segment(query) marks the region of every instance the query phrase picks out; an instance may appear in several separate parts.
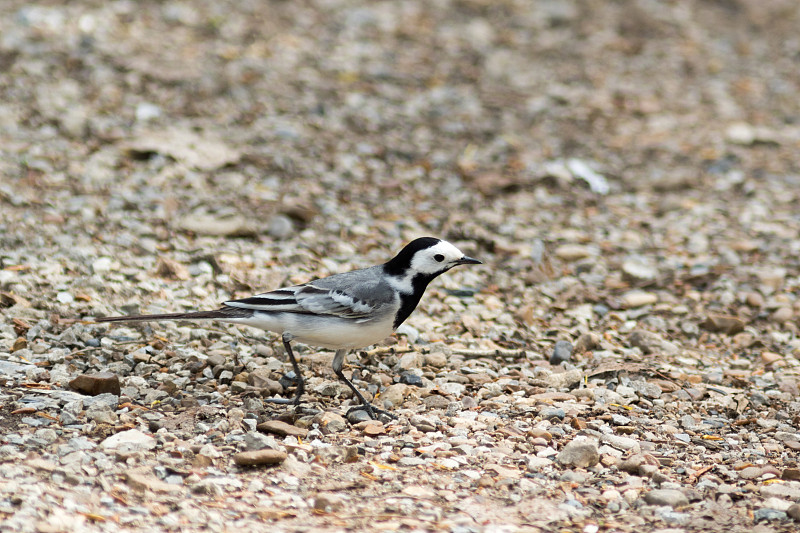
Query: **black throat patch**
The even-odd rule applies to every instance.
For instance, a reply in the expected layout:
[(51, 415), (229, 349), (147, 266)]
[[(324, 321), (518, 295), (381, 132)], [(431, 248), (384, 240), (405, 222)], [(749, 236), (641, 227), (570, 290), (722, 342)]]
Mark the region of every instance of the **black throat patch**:
[(410, 294), (400, 292), (400, 308), (397, 313), (393, 325), (394, 330), (405, 321), (415, 309), (424, 293), (427, 286), (439, 274), (433, 275), (417, 274), (411, 279), (412, 291)]

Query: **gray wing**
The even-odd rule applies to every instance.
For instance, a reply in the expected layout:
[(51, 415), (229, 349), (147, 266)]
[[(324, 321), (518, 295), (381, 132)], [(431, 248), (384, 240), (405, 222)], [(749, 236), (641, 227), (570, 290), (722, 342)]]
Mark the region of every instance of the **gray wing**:
[(374, 267), (335, 275), (296, 286), (283, 288), (242, 299), (225, 302), (226, 306), (266, 312), (282, 312), (326, 315), (352, 319), (371, 319), (379, 308), (393, 302), (393, 294), (383, 282), (379, 271)]

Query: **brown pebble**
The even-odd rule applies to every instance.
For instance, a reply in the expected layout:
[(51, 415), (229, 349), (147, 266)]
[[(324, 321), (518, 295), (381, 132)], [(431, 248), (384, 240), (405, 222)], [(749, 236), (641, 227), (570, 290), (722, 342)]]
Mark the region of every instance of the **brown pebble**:
[(363, 433), (368, 436), (377, 436), (385, 433), (385, 429), (382, 423), (374, 422), (373, 423), (369, 423), (363, 428)]
[(287, 456), (285, 452), (269, 449), (264, 449), (260, 450), (248, 451), (236, 453), (233, 457), (234, 462), (239, 466), (253, 466), (279, 464), (285, 460)]
[(800, 504), (795, 503), (788, 508), (786, 512), (789, 517), (796, 521), (800, 521)]
[(11, 348), (11, 352), (15, 352), (24, 349), (28, 347), (27, 340), (23, 337), (18, 337), (14, 342)]
[(783, 359), (781, 355), (773, 352), (763, 351), (761, 355), (762, 362), (767, 365), (774, 363)]
[(117, 375), (107, 372), (93, 374), (83, 374), (78, 376), (69, 382), (71, 388), (85, 395), (94, 396), (105, 393), (110, 393), (119, 396), (121, 392), (119, 379)]
[(478, 486), (481, 487), (490, 487), (494, 485), (494, 481), (491, 476), (487, 475), (483, 475), (478, 481)]
[(283, 436), (288, 436), (305, 437), (308, 433), (308, 429), (298, 427), (279, 420), (271, 420), (260, 423), (256, 427), (258, 431), (266, 433), (271, 433)]
[(785, 468), (781, 475), (781, 479), (797, 481), (800, 480), (800, 469), (796, 468)]
[(744, 330), (745, 322), (736, 316), (716, 314), (710, 313), (702, 324), (702, 327), (710, 331), (724, 333), (730, 335), (734, 335)]

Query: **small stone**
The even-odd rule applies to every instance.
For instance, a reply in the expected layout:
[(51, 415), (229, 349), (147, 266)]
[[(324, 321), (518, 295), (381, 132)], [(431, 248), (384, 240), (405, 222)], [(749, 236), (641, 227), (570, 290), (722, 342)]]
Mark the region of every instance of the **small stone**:
[(166, 279), (177, 280), (187, 280), (191, 277), (188, 269), (182, 264), (170, 258), (162, 256), (158, 260), (155, 270), (156, 276)]
[(349, 411), (346, 416), (349, 423), (356, 425), (360, 423), (367, 422), (372, 420), (368, 412), (364, 409), (354, 409), (356, 410)]
[(786, 514), (795, 521), (800, 522), (800, 504), (794, 503), (787, 509)]
[(402, 356), (399, 362), (399, 366), (401, 370), (407, 371), (413, 369), (419, 368), (423, 365), (424, 361), (422, 354), (415, 352), (409, 352)]
[(283, 386), (276, 380), (270, 378), (271, 371), (265, 367), (260, 367), (247, 374), (247, 382), (248, 384), (258, 389), (263, 390), (270, 395), (274, 395), (281, 394), (284, 390)]
[(303, 438), (307, 436), (308, 432), (308, 429), (298, 427), (279, 420), (270, 420), (257, 424), (257, 431), (276, 434), (282, 436), (294, 436)]
[(157, 444), (154, 438), (136, 429), (130, 429), (130, 430), (119, 432), (103, 440), (100, 444), (101, 448), (108, 450), (114, 450), (130, 452), (139, 451), (146, 451), (154, 449)]
[(294, 231), (294, 222), (288, 217), (282, 214), (278, 214), (269, 219), (267, 226), (267, 233), (273, 238), (277, 240), (284, 240), (291, 236)]
[(765, 365), (769, 365), (782, 360), (783, 359), (782, 355), (772, 352), (765, 351), (761, 353), (761, 360)]
[(177, 225), (180, 229), (194, 233), (213, 236), (224, 237), (249, 237), (258, 235), (258, 231), (252, 220), (243, 216), (216, 217), (212, 215), (198, 213), (196, 214), (190, 214), (177, 221)]
[(642, 257), (636, 257), (625, 260), (622, 265), (622, 271), (625, 278), (630, 281), (649, 281), (655, 279), (658, 273), (658, 272), (649, 261)]
[(641, 348), (645, 354), (659, 354), (674, 355), (681, 351), (679, 347), (673, 343), (664, 339), (656, 333), (649, 331), (640, 329), (632, 331), (629, 337), (629, 341), (632, 346)]
[(592, 350), (600, 346), (601, 341), (601, 337), (597, 334), (592, 332), (588, 332), (580, 335), (578, 339), (575, 344), (575, 351), (578, 353), (582, 353), (586, 351)]
[(658, 489), (647, 492), (642, 496), (647, 504), (661, 506), (669, 506), (673, 508), (679, 508), (689, 505), (688, 499), (680, 490), (672, 489)]
[(573, 351), (573, 345), (569, 342), (564, 340), (560, 340), (555, 343), (553, 351), (548, 362), (552, 365), (559, 365), (560, 363), (569, 361)]
[(591, 247), (577, 244), (566, 244), (556, 248), (555, 253), (556, 256), (561, 259), (570, 262), (579, 260), (597, 254), (597, 250)]
[(410, 420), (411, 425), (412, 425), (420, 431), (425, 432), (432, 432), (436, 430), (436, 425), (433, 421), (428, 418), (424, 417), (420, 415), (413, 415)]
[(263, 449), (259, 450), (247, 451), (236, 453), (233, 457), (234, 462), (239, 466), (253, 466), (279, 464), (285, 460), (287, 456), (285, 452), (269, 449)]
[(618, 464), (617, 468), (622, 471), (634, 475), (644, 476), (650, 473), (649, 469), (643, 468), (646, 466), (650, 466), (657, 469), (659, 465), (658, 459), (649, 454), (641, 454), (637, 453), (632, 455)]
[(318, 511), (325, 513), (334, 513), (343, 509), (347, 502), (347, 498), (343, 494), (325, 493), (321, 493), (313, 498), (313, 508)]
[(99, 424), (105, 424), (112, 425), (117, 424), (118, 418), (115, 412), (106, 404), (95, 404), (86, 409), (86, 418)]
[(412, 372), (405, 372), (401, 374), (399, 379), (400, 383), (404, 384), (418, 387), (422, 387), (423, 383), (421, 377), (416, 374)]
[(709, 331), (724, 333), (728, 335), (734, 335), (743, 331), (745, 326), (744, 321), (734, 316), (709, 313), (701, 326)]
[(27, 340), (23, 337), (18, 337), (14, 342), (12, 345), (11, 350), (12, 353), (21, 350), (26, 349), (28, 346)]
[(121, 392), (120, 383), (118, 376), (108, 372), (93, 374), (83, 374), (78, 376), (69, 382), (70, 387), (74, 390), (87, 395), (94, 396), (105, 393), (109, 393), (119, 397)]
[(385, 405), (388, 407), (398, 407), (402, 405), (406, 396), (410, 393), (410, 389), (408, 385), (402, 383), (398, 383), (389, 386), (382, 392), (380, 397)]
[(795, 481), (800, 481), (800, 469), (796, 468), (787, 468), (782, 471), (781, 479)]
[(314, 417), (314, 421), (319, 425), (323, 432), (328, 434), (333, 433), (339, 433), (345, 430), (347, 426), (345, 419), (339, 414), (331, 412), (324, 412)]
[(141, 492), (148, 491), (166, 493), (181, 492), (181, 486), (174, 484), (165, 482), (152, 475), (146, 473), (147, 469), (137, 469), (126, 473), (125, 476), (128, 483), (133, 489)]
[(425, 365), (431, 366), (435, 368), (444, 368), (447, 364), (447, 355), (443, 352), (437, 351), (424, 354), (424, 361)]
[(358, 448), (355, 446), (348, 446), (334, 445), (315, 448), (313, 452), (315, 457), (323, 464), (342, 463), (351, 463), (358, 460)]
[(632, 290), (634, 291), (629, 291), (622, 295), (620, 302), (624, 308), (635, 308), (653, 304), (658, 301), (658, 297), (656, 294), (638, 290)]
[(783, 306), (774, 311), (770, 317), (772, 321), (777, 323), (782, 324), (789, 321), (793, 319), (793, 312), (791, 308), (787, 306)]
[(529, 472), (535, 472), (544, 469), (544, 468), (552, 465), (553, 461), (549, 459), (542, 457), (532, 456), (528, 456), (526, 465)]
[(446, 409), (451, 401), (445, 397), (437, 394), (433, 394), (428, 396), (423, 399), (423, 402), (427, 409)]
[(597, 444), (589, 440), (573, 440), (564, 447), (556, 456), (556, 460), (562, 465), (583, 468), (591, 467), (597, 464), (600, 460)]
[(564, 409), (555, 407), (548, 406), (543, 408), (538, 412), (539, 416), (546, 420), (554, 418), (561, 420), (567, 415)]
[(386, 430), (382, 423), (375, 421), (371, 421), (364, 426), (362, 430), (363, 434), (367, 436), (373, 437), (385, 434)]
[(765, 303), (765, 299), (760, 293), (756, 292), (750, 292), (745, 296), (745, 300), (748, 306), (756, 308), (760, 308), (764, 307)]
[(725, 133), (726, 140), (731, 143), (741, 145), (751, 145), (755, 142), (756, 136), (755, 129), (749, 124), (740, 122), (729, 125)]

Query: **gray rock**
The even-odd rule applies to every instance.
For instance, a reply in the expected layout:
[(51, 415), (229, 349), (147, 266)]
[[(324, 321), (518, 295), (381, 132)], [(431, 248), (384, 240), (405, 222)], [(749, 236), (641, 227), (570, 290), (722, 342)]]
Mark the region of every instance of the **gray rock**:
[(657, 489), (645, 493), (643, 497), (646, 503), (651, 505), (666, 506), (674, 508), (678, 508), (686, 506), (689, 504), (688, 498), (679, 490), (671, 489)]
[(267, 226), (267, 233), (273, 238), (277, 240), (284, 240), (291, 236), (294, 231), (294, 222), (288, 217), (279, 213), (271, 218), (270, 219)]
[(573, 351), (573, 345), (569, 342), (564, 340), (560, 340), (556, 342), (549, 360), (550, 365), (558, 365), (563, 362), (569, 361)]
[(541, 418), (548, 420), (554, 418), (562, 420), (566, 415), (565, 410), (562, 408), (547, 406), (541, 409), (538, 414)]
[(600, 458), (597, 445), (594, 441), (585, 439), (581, 440), (574, 440), (567, 444), (555, 458), (561, 465), (585, 468), (598, 464)]
[(419, 415), (413, 415), (410, 420), (411, 425), (412, 425), (420, 431), (425, 432), (432, 432), (436, 430), (436, 423), (432, 420), (430, 418)]
[(113, 425), (119, 420), (115, 412), (106, 404), (96, 404), (86, 409), (86, 418), (91, 421), (94, 421), (98, 423)]
[(244, 442), (246, 451), (251, 451), (265, 449), (280, 449), (281, 447), (273, 437), (257, 432), (249, 432), (244, 435)]
[(118, 408), (119, 398), (118, 396), (110, 393), (103, 393), (95, 396), (88, 396), (83, 398), (83, 407), (88, 410), (93, 407), (104, 406), (111, 410), (115, 410)]
[(664, 339), (656, 333), (649, 331), (640, 329), (632, 332), (629, 337), (629, 341), (632, 346), (641, 348), (644, 353), (649, 354), (660, 354), (673, 355), (678, 353), (680, 349), (677, 345)]

